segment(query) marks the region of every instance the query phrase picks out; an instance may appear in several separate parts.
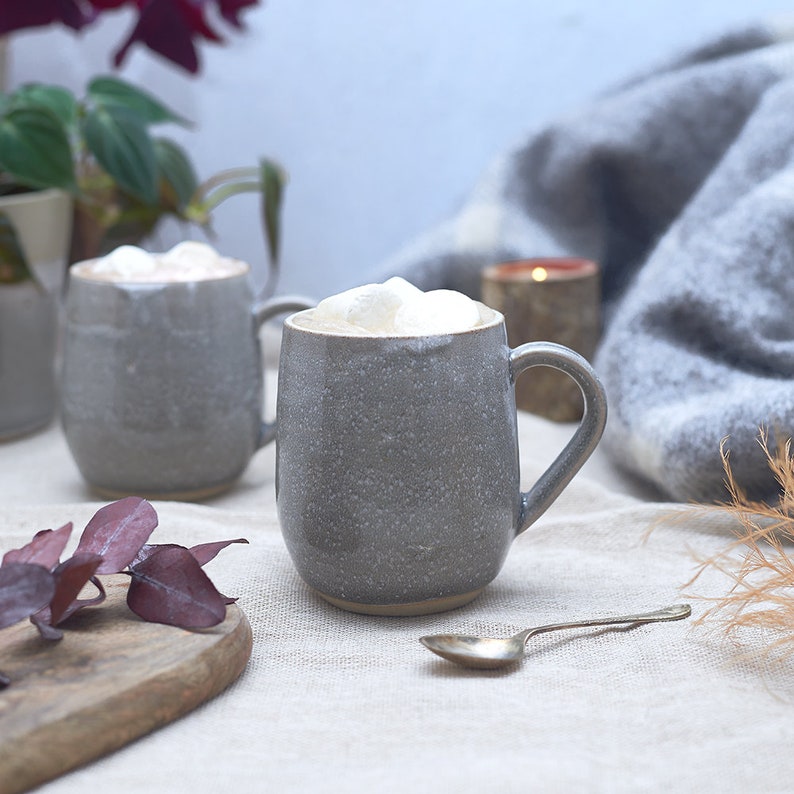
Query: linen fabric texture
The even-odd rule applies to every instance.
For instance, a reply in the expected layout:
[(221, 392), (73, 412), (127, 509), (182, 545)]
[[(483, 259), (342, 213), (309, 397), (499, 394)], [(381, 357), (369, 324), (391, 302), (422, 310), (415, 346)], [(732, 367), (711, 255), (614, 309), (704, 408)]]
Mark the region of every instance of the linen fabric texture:
[(594, 364), (609, 394), (610, 417), (602, 445), (618, 464), (653, 484), (661, 494), (679, 500), (719, 500), (726, 497), (720, 445), (725, 438), (734, 474), (752, 497), (772, 498), (777, 491), (757, 439), (766, 427), (773, 447), (794, 432), (794, 204), (794, 42), (780, 27), (766, 25), (732, 32), (634, 78), (579, 110), (535, 130), (491, 165), (458, 215), (405, 248), (383, 267), (383, 274), (401, 274), (423, 288), (453, 288), (478, 296), (480, 268), (499, 261), (538, 256), (574, 255), (594, 259), (603, 267), (604, 333)]
[[(780, 636), (771, 631), (747, 630), (728, 641), (713, 622), (698, 624), (710, 597), (725, 594), (733, 583), (728, 575), (708, 574), (681, 592), (701, 557), (717, 553), (731, 542), (732, 519), (723, 512), (648, 501), (612, 468), (599, 449), (545, 515), (514, 543), (503, 570), (480, 597), (464, 608), (441, 614), (407, 618), (372, 617), (344, 612), (322, 601), (298, 577), (280, 535), (274, 501), (275, 449), (260, 450), (236, 488), (204, 505), (155, 502), (160, 521), (151, 542), (187, 545), (243, 536), (251, 545), (230, 545), (205, 567), (220, 591), (237, 598), (253, 629), (253, 654), (243, 675), (221, 695), (181, 719), (41, 788), (42, 794), (76, 794), (88, 791), (209, 794), (407, 792), (669, 792), (790, 792), (794, 662), (764, 652)], [(0, 446), (0, 522), (0, 554), (27, 543), (35, 531), (74, 520), (73, 545), (95, 509), (56, 427), (45, 433)], [(532, 625), (645, 611), (683, 601), (693, 603), (692, 619), (646, 626), (551, 633), (531, 639), (523, 663), (508, 671), (467, 671), (434, 656), (417, 641), (422, 634), (456, 632), (505, 637)], [(529, 488), (562, 446), (571, 428), (521, 412), (518, 420), (522, 485)], [(69, 635), (91, 651), (90, 631)], [(83, 685), (90, 691), (90, 666)]]

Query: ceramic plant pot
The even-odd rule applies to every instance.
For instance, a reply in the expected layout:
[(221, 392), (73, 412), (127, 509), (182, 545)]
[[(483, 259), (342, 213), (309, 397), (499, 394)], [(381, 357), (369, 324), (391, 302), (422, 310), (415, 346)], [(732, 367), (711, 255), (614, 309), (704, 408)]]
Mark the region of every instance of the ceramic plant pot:
[(14, 227), (18, 241), (34, 277), (13, 283), (0, 283), (0, 440), (25, 434), (45, 426), (52, 418), (56, 408), (55, 365), (58, 332), (58, 302), (62, 288), (70, 237), (71, 221), (71, 198), (58, 190), (45, 190), (0, 198), (0, 211)]

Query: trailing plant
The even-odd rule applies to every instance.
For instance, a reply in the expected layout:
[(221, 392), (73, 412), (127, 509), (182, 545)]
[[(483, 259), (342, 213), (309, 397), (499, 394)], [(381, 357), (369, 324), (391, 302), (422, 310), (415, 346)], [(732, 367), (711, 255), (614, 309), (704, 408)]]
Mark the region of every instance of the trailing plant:
[[(120, 244), (134, 243), (151, 233), (163, 218), (171, 217), (200, 226), (211, 235), (211, 218), (216, 207), (232, 196), (249, 191), (261, 196), (261, 220), (266, 242), (270, 272), (267, 284), (272, 287), (278, 275), (279, 222), (285, 175), (278, 164), (263, 157), (257, 166), (227, 169), (200, 183), (186, 150), (170, 138), (154, 135), (154, 128), (167, 123), (190, 126), (186, 120), (146, 92), (116, 77), (102, 76), (91, 80), (82, 99), (60, 86), (30, 83), (0, 97), (0, 196), (44, 188), (60, 188), (73, 195), (75, 207), (71, 262), (103, 255)], [(1, 254), (14, 245), (5, 237), (0, 238)]]

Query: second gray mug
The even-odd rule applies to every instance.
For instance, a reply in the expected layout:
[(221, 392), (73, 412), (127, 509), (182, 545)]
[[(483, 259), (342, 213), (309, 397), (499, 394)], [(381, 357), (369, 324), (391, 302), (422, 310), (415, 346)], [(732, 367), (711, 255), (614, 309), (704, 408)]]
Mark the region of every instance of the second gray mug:
[(72, 268), (67, 292), (61, 392), (61, 417), (68, 446), (84, 478), (97, 491), (108, 498), (130, 493), (153, 498), (186, 499), (206, 498), (227, 488), (239, 477), (256, 450), (273, 439), (276, 427), (262, 422), (263, 373), (258, 332), (263, 323), (278, 314), (308, 307), (305, 299), (285, 298), (255, 304), (247, 273), (184, 283), (126, 283), (101, 281), (76, 275)]

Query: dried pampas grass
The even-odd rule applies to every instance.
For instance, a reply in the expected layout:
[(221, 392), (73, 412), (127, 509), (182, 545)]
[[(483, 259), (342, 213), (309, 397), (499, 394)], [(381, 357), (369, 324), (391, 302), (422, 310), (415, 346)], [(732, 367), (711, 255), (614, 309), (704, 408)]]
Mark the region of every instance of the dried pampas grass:
[[(735, 540), (721, 553), (700, 561), (698, 571), (685, 587), (689, 588), (707, 570), (718, 570), (734, 583), (726, 595), (717, 597), (701, 597), (713, 605), (698, 618), (697, 623), (715, 622), (730, 636), (742, 628), (768, 629), (779, 636), (768, 645), (769, 652), (794, 655), (794, 558), (790, 555), (794, 550), (794, 464), (791, 438), (772, 453), (767, 432), (762, 430), (758, 438), (769, 467), (780, 487), (779, 497), (776, 505), (749, 500), (733, 476), (725, 440), (721, 446), (721, 453), (730, 500), (718, 508), (727, 511), (738, 520)], [(737, 551), (744, 547), (742, 559), (737, 559)]]

